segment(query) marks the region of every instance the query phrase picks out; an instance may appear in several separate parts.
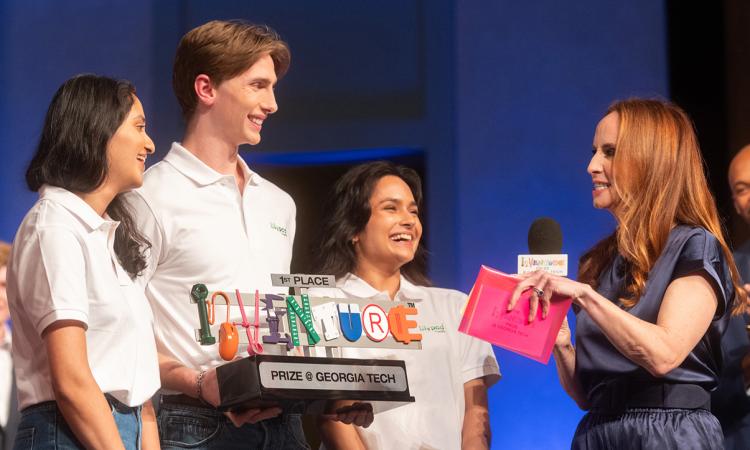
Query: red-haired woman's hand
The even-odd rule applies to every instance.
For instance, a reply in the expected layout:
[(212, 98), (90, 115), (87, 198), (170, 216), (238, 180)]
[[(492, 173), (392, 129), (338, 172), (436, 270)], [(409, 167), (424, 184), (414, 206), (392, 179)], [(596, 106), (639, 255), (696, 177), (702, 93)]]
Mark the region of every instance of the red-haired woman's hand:
[(550, 302), (553, 296), (559, 296), (565, 298), (572, 298), (574, 302), (579, 303), (580, 299), (591, 289), (589, 285), (575, 281), (565, 277), (554, 275), (542, 270), (538, 270), (533, 273), (518, 275), (521, 280), (514, 291), (508, 304), (508, 311), (512, 310), (515, 306), (522, 293), (531, 288), (533, 291), (529, 299), (530, 308), (528, 321), (532, 322), (536, 316), (539, 305), (541, 302), (542, 312), (542, 318), (546, 318), (549, 311)]

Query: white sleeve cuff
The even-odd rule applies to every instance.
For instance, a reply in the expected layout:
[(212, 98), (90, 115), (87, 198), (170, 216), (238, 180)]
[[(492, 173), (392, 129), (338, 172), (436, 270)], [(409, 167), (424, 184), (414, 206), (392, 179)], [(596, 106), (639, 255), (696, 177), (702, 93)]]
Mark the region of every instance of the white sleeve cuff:
[(62, 320), (75, 320), (83, 323), (86, 328), (88, 324), (88, 317), (85, 311), (73, 309), (59, 309), (51, 311), (43, 317), (36, 325), (36, 329), (40, 336), (47, 327), (53, 323)]
[(487, 387), (494, 385), (501, 377), (499, 369), (496, 364), (486, 363), (484, 365), (462, 370), (462, 382), (465, 383), (475, 379), (485, 377)]

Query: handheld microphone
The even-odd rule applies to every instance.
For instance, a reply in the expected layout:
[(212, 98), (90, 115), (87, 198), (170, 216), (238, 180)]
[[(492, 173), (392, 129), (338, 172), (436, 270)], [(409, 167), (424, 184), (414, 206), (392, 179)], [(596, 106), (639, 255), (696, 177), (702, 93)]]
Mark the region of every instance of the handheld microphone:
[(524, 254), (518, 255), (518, 268), (517, 273), (522, 274), (536, 271), (541, 269), (556, 275), (567, 276), (568, 254), (562, 254), (562, 233), (559, 223), (554, 219), (547, 217), (542, 217), (537, 219), (531, 224), (528, 234), (528, 248), (529, 254)]

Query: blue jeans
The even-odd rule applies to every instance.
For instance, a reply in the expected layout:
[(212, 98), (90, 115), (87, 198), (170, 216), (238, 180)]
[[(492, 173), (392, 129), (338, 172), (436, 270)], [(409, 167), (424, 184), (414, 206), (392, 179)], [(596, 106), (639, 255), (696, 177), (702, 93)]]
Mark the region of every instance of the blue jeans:
[(300, 414), (286, 414), (254, 424), (245, 424), (237, 429), (223, 413), (212, 409), (186, 405), (162, 404), (158, 413), (158, 425), (162, 449), (198, 449), (213, 450), (252, 449), (275, 450), (309, 450), (302, 427)]
[[(66, 422), (56, 403), (51, 401), (37, 404), (27, 408), (22, 411), (13, 449), (18, 450), (61, 450), (84, 449)], [(141, 450), (141, 407), (129, 407), (108, 396), (107, 398), (121, 438), (127, 450)]]

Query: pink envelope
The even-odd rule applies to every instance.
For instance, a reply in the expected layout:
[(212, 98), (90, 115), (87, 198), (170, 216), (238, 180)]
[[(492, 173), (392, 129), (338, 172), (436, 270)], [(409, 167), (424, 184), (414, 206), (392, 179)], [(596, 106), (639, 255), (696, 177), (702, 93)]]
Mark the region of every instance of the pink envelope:
[(522, 294), (514, 310), (507, 312), (506, 308), (512, 293), (519, 282), (517, 278), (486, 266), (481, 266), (479, 274), (473, 287), (459, 327), (459, 331), (545, 364), (549, 362), (550, 357), (557, 334), (572, 303), (572, 298), (553, 297), (547, 319), (541, 319), (541, 306), (538, 310), (535, 321), (528, 323), (530, 289)]

